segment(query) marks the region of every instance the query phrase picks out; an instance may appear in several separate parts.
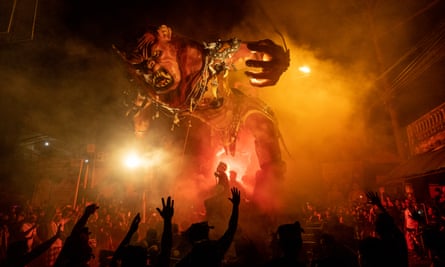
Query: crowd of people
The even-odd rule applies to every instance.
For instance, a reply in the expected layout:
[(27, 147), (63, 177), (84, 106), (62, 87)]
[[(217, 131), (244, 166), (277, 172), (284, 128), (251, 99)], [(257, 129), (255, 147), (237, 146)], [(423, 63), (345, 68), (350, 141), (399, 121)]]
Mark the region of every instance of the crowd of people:
[[(222, 266), (233, 267), (256, 266), (307, 266), (314, 267), (337, 266), (409, 266), (410, 257), (428, 258), (433, 266), (445, 266), (445, 194), (438, 188), (430, 201), (418, 204), (412, 196), (400, 199), (372, 192), (364, 193), (358, 200), (342, 205), (323, 207), (308, 202), (303, 205), (297, 215), (273, 216), (262, 214), (252, 214), (252, 204), (247, 202), (238, 187), (229, 187), (228, 180), (223, 177), (217, 186), (222, 186), (216, 195), (204, 200), (208, 214), (203, 216), (203, 220), (185, 225), (174, 220), (174, 200), (170, 197), (162, 198), (162, 205), (142, 220), (140, 213), (132, 214), (121, 207), (104, 203), (86, 203), (82, 208), (69, 206), (38, 208), (30, 206), (11, 206), (1, 211), (0, 232), (0, 266), (40, 266), (44, 267), (79, 266), (162, 266), (186, 267), (191, 266)], [(209, 214), (219, 214), (219, 222)]]

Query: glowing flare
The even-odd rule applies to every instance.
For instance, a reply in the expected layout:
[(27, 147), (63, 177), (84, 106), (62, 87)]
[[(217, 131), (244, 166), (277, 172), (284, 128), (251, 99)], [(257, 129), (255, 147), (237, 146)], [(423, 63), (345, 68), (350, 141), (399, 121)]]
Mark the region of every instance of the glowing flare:
[(141, 160), (139, 156), (135, 154), (130, 154), (126, 156), (124, 162), (127, 167), (132, 169), (137, 167), (140, 166), (141, 162)]
[(311, 69), (307, 66), (301, 66), (300, 68), (299, 66), (299, 71), (303, 73), (307, 74), (311, 72)]

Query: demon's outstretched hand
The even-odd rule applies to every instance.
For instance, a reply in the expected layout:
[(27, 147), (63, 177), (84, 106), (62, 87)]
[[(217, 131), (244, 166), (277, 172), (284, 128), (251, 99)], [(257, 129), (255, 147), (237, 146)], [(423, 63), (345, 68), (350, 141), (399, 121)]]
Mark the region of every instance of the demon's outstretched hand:
[(264, 54), (263, 58), (259, 60), (248, 59), (245, 64), (249, 67), (259, 68), (262, 70), (258, 72), (246, 71), (245, 74), (251, 78), (250, 83), (255, 86), (260, 87), (275, 85), (278, 81), (281, 75), (286, 71), (289, 66), (290, 61), (289, 50), (286, 50), (269, 39), (265, 39), (259, 41), (247, 42), (247, 48), (252, 51), (259, 52)]

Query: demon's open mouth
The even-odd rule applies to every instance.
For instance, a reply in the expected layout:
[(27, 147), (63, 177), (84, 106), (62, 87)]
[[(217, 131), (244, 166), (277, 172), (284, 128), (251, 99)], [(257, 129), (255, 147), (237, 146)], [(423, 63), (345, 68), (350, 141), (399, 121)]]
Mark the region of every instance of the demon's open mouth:
[(174, 82), (172, 75), (168, 73), (165, 69), (159, 69), (159, 70), (153, 73), (147, 74), (143, 76), (145, 76), (145, 80), (148, 84), (152, 86), (154, 90), (158, 93), (162, 93), (171, 86)]

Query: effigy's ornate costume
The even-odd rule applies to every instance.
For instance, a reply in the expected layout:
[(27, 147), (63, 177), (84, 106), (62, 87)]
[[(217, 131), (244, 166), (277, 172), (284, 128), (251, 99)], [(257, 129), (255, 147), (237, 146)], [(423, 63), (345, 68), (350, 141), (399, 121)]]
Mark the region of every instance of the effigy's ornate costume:
[(268, 39), (246, 43), (236, 39), (206, 43), (200, 43), (181, 36), (174, 35), (169, 27), (163, 25), (158, 28), (148, 31), (138, 41), (134, 48), (128, 51), (116, 50), (129, 67), (131, 76), (138, 84), (138, 93), (130, 113), (133, 119), (136, 135), (144, 135), (149, 129), (150, 120), (159, 116), (160, 111), (172, 118), (172, 129), (178, 126), (180, 122), (189, 117), (196, 118), (208, 125), (228, 153), (234, 156), (239, 129), (243, 127), (249, 130), (254, 137), (256, 152), (261, 170), (257, 174), (254, 195), (259, 198), (266, 194), (270, 185), (284, 176), (284, 164), (281, 157), (279, 141), (279, 133), (274, 115), (270, 108), (260, 99), (248, 96), (239, 90), (229, 87), (227, 79), (230, 72), (246, 66), (259, 69), (261, 72), (246, 71), (245, 75), (250, 78), (250, 84), (256, 87), (273, 86), (289, 65), (289, 52)]

